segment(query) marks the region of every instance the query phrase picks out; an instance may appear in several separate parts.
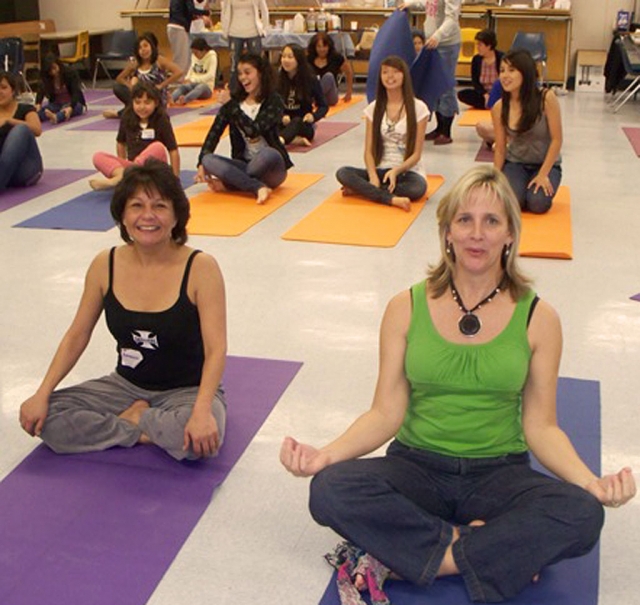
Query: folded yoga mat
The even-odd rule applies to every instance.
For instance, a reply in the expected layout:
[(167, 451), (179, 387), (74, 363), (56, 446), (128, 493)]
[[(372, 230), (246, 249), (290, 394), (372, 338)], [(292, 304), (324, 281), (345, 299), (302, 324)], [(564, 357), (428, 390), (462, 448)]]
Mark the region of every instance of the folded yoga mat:
[[(15, 227), (46, 229), (79, 230), (88, 231), (106, 231), (114, 227), (114, 222), (110, 212), (110, 206), (113, 190), (94, 191), (90, 190), (62, 204), (15, 225)], [(184, 189), (194, 184), (195, 171), (182, 171), (180, 177)]]
[(570, 201), (570, 189), (566, 186), (560, 186), (554, 198), (551, 209), (546, 214), (534, 214), (527, 212), (522, 213), (522, 231), (519, 252), (519, 256), (563, 259), (568, 260), (573, 258)]
[(466, 109), (460, 116), (457, 122), (457, 126), (476, 126), (477, 123), (481, 121), (491, 121), (491, 110), (471, 109)]
[(475, 159), (476, 162), (493, 162), (494, 158), (494, 152), (492, 149), (488, 148), (485, 142), (482, 142), (480, 148), (477, 153)]
[(71, 455), (55, 455), (44, 446), (37, 447), (0, 485), (0, 602), (4, 605), (144, 605), (210, 503), (214, 489), (223, 482), (302, 365), (296, 362), (229, 356), (224, 377), (228, 406), (227, 432), (220, 456), (203, 461), (179, 463), (154, 446), (138, 446), (131, 449), (114, 449), (98, 453)]
[(358, 126), (360, 122), (337, 122), (321, 120), (317, 125), (315, 135), (311, 146), (290, 145), (287, 148), (289, 152), (302, 153), (306, 153), (313, 150), (327, 142), (341, 135)]
[(443, 184), (444, 178), (440, 175), (427, 175), (428, 193), (424, 200), (412, 203), (410, 212), (405, 212), (397, 208), (372, 202), (356, 196), (343, 196), (340, 190), (330, 196), (281, 237), (286, 240), (382, 247), (394, 247), (402, 236), (418, 216), (427, 201)]
[[(567, 560), (543, 570), (539, 582), (531, 585), (515, 598), (504, 602), (507, 605), (597, 605), (599, 576), (599, 549), (597, 545), (592, 552), (581, 558)], [(560, 424), (569, 435), (582, 458), (596, 474), (600, 475), (600, 404), (599, 383), (594, 381), (560, 378), (558, 386), (558, 419)], [(385, 591), (394, 605), (471, 605), (461, 577), (438, 578), (432, 586), (418, 587), (407, 582), (391, 581), (385, 584)], [(319, 605), (339, 605), (340, 601), (337, 593), (335, 572)], [(368, 599), (368, 594), (362, 596)]]
[(636, 127), (624, 127), (623, 130), (634, 150), (637, 156), (640, 157), (640, 128)]
[[(214, 117), (204, 117), (189, 123), (174, 127), (174, 131), (178, 146), (201, 147), (204, 143), (206, 136), (214, 121)], [(228, 129), (226, 129), (223, 137), (228, 135)]]
[(364, 95), (360, 95), (354, 94), (350, 101), (344, 101), (344, 97), (341, 97), (336, 105), (330, 106), (326, 117), (332, 116), (340, 112), (356, 105), (364, 99)]
[(273, 191), (265, 204), (260, 205), (256, 203), (255, 195), (236, 192), (228, 192), (216, 193), (209, 191), (202, 192), (190, 198), (191, 210), (191, 218), (188, 225), (188, 233), (194, 235), (238, 236), (284, 205), (304, 190), (323, 178), (324, 174), (303, 174), (290, 172), (285, 182)]
[(0, 212), (4, 211), (8, 209), (67, 185), (88, 176), (95, 171), (89, 170), (55, 169), (49, 169), (45, 168), (42, 177), (35, 185), (28, 187), (8, 188), (0, 193)]

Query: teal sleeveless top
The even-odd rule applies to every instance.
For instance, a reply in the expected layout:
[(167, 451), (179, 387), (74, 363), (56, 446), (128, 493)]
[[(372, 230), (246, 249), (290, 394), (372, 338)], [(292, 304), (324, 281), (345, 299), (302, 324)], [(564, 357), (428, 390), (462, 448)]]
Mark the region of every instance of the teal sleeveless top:
[(405, 372), (411, 387), (409, 406), (397, 438), (402, 444), (446, 455), (471, 458), (492, 457), (528, 450), (522, 429), (521, 414), (522, 391), (527, 378), (531, 353), (527, 337), (527, 326), (530, 307), (536, 294), (531, 290), (517, 303), (511, 319), (503, 331), (489, 342), (481, 344), (457, 344), (444, 339), (433, 325), (426, 299), (426, 280), (411, 287), (412, 301), (412, 315), (407, 337)]

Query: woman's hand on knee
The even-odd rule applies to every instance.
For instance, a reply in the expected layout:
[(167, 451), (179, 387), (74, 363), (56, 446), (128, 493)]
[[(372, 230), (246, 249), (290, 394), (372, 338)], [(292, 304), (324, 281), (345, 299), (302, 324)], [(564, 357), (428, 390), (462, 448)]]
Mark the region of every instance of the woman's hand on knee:
[(315, 475), (331, 463), (329, 455), (325, 451), (317, 449), (309, 445), (300, 443), (291, 437), (286, 437), (283, 441), (280, 452), (280, 460), (284, 467), (295, 476), (304, 477)]
[(22, 427), (27, 433), (33, 436), (40, 436), (47, 415), (49, 403), (48, 396), (40, 395), (37, 393), (24, 401), (20, 407), (19, 420)]
[(554, 189), (552, 184), (548, 176), (544, 176), (537, 174), (529, 183), (527, 187), (529, 189), (533, 188), (533, 193), (537, 193), (540, 187), (546, 195), (550, 197), (554, 194)]
[(195, 407), (184, 429), (184, 441), (183, 450), (188, 451), (190, 447), (197, 457), (202, 457), (215, 456), (220, 446), (218, 426), (213, 414), (209, 411)]
[(585, 489), (597, 498), (603, 505), (616, 508), (626, 503), (636, 495), (636, 483), (631, 468), (626, 467), (617, 473), (604, 476), (594, 480), (585, 486)]

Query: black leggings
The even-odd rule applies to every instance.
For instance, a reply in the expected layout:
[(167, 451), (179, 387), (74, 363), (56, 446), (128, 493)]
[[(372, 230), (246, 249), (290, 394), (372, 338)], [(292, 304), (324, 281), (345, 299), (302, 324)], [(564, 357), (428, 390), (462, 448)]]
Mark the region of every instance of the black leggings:
[(313, 140), (315, 133), (314, 125), (303, 121), (302, 117), (292, 117), (289, 124), (280, 128), (280, 135), (284, 140), (285, 144), (289, 144), (296, 136), (303, 137), (310, 141)]

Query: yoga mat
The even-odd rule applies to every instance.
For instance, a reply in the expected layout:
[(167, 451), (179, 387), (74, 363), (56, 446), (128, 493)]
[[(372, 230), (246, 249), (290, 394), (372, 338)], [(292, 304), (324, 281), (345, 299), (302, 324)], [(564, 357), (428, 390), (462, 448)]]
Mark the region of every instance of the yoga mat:
[(426, 104), (430, 109), (434, 107), (441, 95), (455, 86), (455, 80), (450, 72), (448, 72), (442, 59), (439, 53), (436, 49), (427, 49), (425, 46), (410, 66), (410, 72), (413, 84), (415, 96)]
[(519, 252), (519, 256), (562, 259), (569, 260), (573, 258), (571, 222), (570, 191), (567, 186), (561, 186), (553, 199), (551, 210), (544, 214), (534, 214), (527, 212), (522, 212), (522, 231)]
[(457, 126), (476, 126), (477, 123), (481, 121), (491, 121), (491, 110), (473, 109), (466, 109), (460, 116), (457, 122)]
[(290, 172), (285, 182), (273, 191), (266, 203), (261, 205), (257, 204), (254, 194), (235, 192), (215, 193), (211, 191), (202, 192), (190, 198), (191, 210), (191, 218), (187, 227), (190, 235), (238, 236), (284, 205), (304, 190), (323, 178), (325, 174), (303, 174)]
[[(85, 124), (71, 128), (69, 130), (80, 131), (118, 132), (120, 124), (120, 119), (112, 118), (111, 119), (103, 118), (99, 120), (95, 120)], [(179, 107), (177, 106), (168, 108), (168, 112), (169, 116), (178, 115), (192, 110), (191, 109), (183, 106)], [(93, 115), (101, 115), (103, 111), (96, 111)]]
[[(178, 146), (199, 147), (203, 145), (207, 135), (214, 121), (212, 117), (204, 117), (189, 123), (174, 127), (174, 131)], [(228, 129), (226, 129), (223, 138), (228, 135)]]
[(639, 293), (630, 297), (630, 299), (636, 301), (640, 302), (640, 293)]
[(4, 605), (144, 605), (211, 501), (213, 490), (223, 482), (302, 365), (296, 362), (229, 356), (224, 377), (228, 406), (227, 434), (219, 457), (201, 461), (179, 463), (154, 446), (140, 446), (129, 449), (118, 448), (92, 454), (56, 455), (44, 446), (37, 447), (0, 485), (0, 602)]
[(169, 102), (169, 108), (182, 108), (193, 109), (207, 107), (217, 102), (218, 91), (214, 91), (212, 95), (209, 99), (200, 99), (189, 102), (183, 105), (174, 104), (173, 102)]
[(119, 102), (113, 93), (112, 89), (89, 89), (83, 91), (84, 96), (87, 103), (98, 104), (100, 105), (107, 104), (111, 105)]
[[(505, 605), (597, 605), (599, 576), (599, 548), (597, 545), (588, 555), (575, 559), (567, 560), (543, 570), (539, 582), (529, 586), (515, 598), (504, 601)], [(579, 454), (596, 474), (600, 475), (600, 399), (599, 382), (566, 378), (560, 378), (558, 385), (558, 422), (570, 436)], [(440, 578), (431, 586), (419, 587), (406, 582), (392, 581), (385, 584), (385, 591), (394, 605), (471, 605), (460, 576)], [(319, 605), (340, 605), (334, 574)], [(367, 593), (362, 596), (369, 602)]]
[(341, 135), (358, 126), (359, 122), (335, 122), (322, 120), (317, 124), (315, 135), (311, 146), (291, 145), (287, 146), (288, 151), (296, 153), (306, 153), (313, 150), (327, 142)]
[(634, 127), (624, 127), (623, 130), (628, 139), (632, 146), (637, 156), (640, 157), (640, 128)]
[(353, 94), (351, 100), (347, 102), (344, 99), (344, 97), (341, 97), (336, 105), (330, 106), (326, 117), (329, 117), (356, 105), (364, 99), (364, 95)]
[(494, 158), (494, 152), (492, 149), (488, 148), (485, 142), (482, 142), (480, 148), (477, 153), (475, 159), (476, 162), (493, 162)]
[(424, 200), (412, 203), (410, 212), (405, 212), (397, 208), (372, 202), (356, 196), (343, 196), (340, 190), (330, 196), (281, 237), (286, 240), (382, 247), (394, 247), (419, 214), (427, 201), (443, 184), (444, 178), (440, 175), (427, 175), (428, 193)]
[[(93, 231), (107, 231), (115, 226), (114, 221), (110, 213), (110, 206), (113, 190), (94, 191), (90, 190), (62, 204), (13, 226), (15, 227), (45, 229), (55, 229)], [(193, 179), (196, 173), (195, 171), (183, 171), (180, 176), (183, 188), (187, 188), (194, 184)]]
[(45, 169), (41, 178), (34, 186), (26, 187), (10, 188), (0, 192), (0, 212), (1, 212), (35, 198), (67, 185), (88, 176), (95, 171), (89, 170), (59, 169)]

